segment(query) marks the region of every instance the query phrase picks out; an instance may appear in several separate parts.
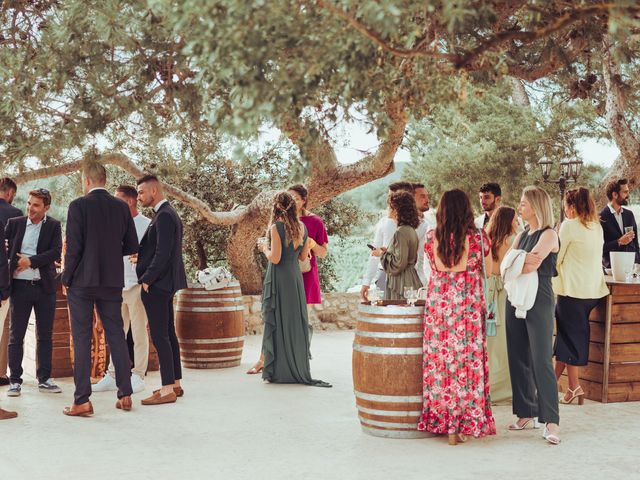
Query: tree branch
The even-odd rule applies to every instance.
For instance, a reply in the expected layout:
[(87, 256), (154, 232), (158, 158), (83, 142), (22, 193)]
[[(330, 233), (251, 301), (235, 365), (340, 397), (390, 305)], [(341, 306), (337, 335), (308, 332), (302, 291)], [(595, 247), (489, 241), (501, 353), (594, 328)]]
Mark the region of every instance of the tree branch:
[[(251, 209), (250, 207), (241, 207), (228, 212), (214, 212), (203, 202), (194, 196), (187, 193), (180, 189), (161, 181), (165, 192), (172, 197), (191, 207), (210, 223), (220, 225), (232, 225), (240, 222)], [(15, 175), (14, 180), (19, 184), (34, 181), (39, 179), (68, 174), (81, 170), (83, 163), (82, 159), (60, 165), (33, 170)], [(124, 154), (116, 153), (108, 153), (101, 156), (100, 160), (103, 164), (117, 166), (128, 173), (137, 178), (149, 173), (139, 167)]]

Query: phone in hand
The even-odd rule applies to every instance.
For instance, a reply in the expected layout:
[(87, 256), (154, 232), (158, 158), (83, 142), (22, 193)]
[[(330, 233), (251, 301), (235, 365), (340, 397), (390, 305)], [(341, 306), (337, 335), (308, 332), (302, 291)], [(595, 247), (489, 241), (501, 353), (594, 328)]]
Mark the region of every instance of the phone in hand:
[(376, 247), (372, 246), (374, 245), (368, 244), (367, 243), (367, 247), (372, 250), (376, 250)]

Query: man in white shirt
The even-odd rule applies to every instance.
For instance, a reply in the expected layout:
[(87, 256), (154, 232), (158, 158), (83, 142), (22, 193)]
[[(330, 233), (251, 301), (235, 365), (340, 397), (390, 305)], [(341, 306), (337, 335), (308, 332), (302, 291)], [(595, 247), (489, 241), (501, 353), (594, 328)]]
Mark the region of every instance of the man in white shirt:
[(484, 213), (474, 219), (476, 228), (485, 228), (496, 209), (501, 205), (502, 195), (501, 187), (498, 183), (490, 182), (482, 185), (479, 190), (479, 197), (482, 209)]
[[(135, 269), (135, 263), (132, 263), (128, 257), (124, 257), (124, 279), (125, 285), (123, 291), (122, 313), (125, 335), (131, 330), (134, 346), (134, 364), (131, 376), (131, 381), (133, 393), (137, 393), (145, 389), (144, 378), (148, 367), (149, 341), (147, 326), (148, 321), (145, 309), (140, 294), (141, 287), (138, 283), (138, 279)], [(137, 209), (137, 190), (133, 186), (123, 185), (116, 189), (114, 196), (124, 201), (128, 206), (134, 222), (139, 243), (151, 222), (149, 218), (139, 213)], [(96, 392), (117, 390), (113, 363), (111, 360), (109, 370), (99, 382), (92, 386), (92, 391)]]
[[(429, 197), (423, 184), (399, 181), (389, 185), (389, 193), (400, 191), (407, 191), (413, 193), (416, 201), (416, 206), (422, 218), (420, 225), (416, 230), (419, 240), (419, 246), (416, 269), (422, 283), (426, 284), (429, 272), (428, 266), (424, 261), (424, 245), (425, 233), (433, 225), (423, 216), (429, 209)], [(368, 291), (374, 280), (377, 288), (384, 291), (386, 284), (386, 275), (381, 269), (378, 257), (370, 255), (362, 281), (360, 293), (362, 301), (367, 301)], [(388, 246), (397, 228), (397, 222), (386, 215), (376, 224), (373, 243), (374, 247)]]

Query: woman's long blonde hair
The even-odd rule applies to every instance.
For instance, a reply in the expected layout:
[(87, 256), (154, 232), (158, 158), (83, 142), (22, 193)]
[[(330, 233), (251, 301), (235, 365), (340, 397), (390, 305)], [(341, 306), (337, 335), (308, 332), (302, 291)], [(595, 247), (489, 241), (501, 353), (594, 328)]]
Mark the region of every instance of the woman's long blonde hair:
[(523, 195), (530, 204), (534, 212), (538, 222), (538, 227), (541, 231), (547, 228), (553, 228), (555, 224), (554, 216), (550, 196), (544, 189), (536, 186), (526, 186), (523, 191)]
[(302, 243), (303, 231), (297, 216), (295, 199), (287, 192), (283, 191), (275, 195), (269, 226), (267, 230), (267, 237), (270, 237), (271, 226), (277, 221), (282, 221), (285, 228), (285, 245), (292, 241), (294, 245)]

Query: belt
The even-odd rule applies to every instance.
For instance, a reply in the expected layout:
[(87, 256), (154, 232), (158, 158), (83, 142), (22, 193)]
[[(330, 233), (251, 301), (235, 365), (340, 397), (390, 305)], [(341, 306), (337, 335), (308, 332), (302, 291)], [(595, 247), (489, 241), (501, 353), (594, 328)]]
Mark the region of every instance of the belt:
[(41, 281), (40, 279), (27, 280), (21, 279), (13, 279), (13, 282), (18, 282), (30, 285), (40, 285)]

